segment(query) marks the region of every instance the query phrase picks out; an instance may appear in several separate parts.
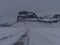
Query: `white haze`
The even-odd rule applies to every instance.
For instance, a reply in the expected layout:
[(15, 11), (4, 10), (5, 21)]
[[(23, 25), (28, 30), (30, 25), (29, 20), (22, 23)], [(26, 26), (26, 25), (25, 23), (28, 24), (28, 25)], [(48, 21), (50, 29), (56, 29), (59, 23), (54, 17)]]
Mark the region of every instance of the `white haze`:
[[(43, 14), (51, 14), (60, 13), (60, 0), (0, 0), (0, 21), (8, 20), (6, 19), (11, 20), (12, 18), (12, 20), (16, 19), (17, 15), (17, 13), (21, 10), (34, 11), (32, 12)], [(14, 18), (13, 19), (13, 17), (14, 17)], [(0, 22), (0, 23), (1, 23), (2, 22)]]

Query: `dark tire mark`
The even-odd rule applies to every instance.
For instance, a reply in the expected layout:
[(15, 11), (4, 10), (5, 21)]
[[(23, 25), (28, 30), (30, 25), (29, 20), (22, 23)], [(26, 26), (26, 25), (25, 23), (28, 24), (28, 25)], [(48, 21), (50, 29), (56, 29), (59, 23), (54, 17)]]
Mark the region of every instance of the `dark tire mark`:
[(0, 41), (4, 40), (13, 36), (11, 34), (10, 36), (4, 37), (0, 39)]
[(28, 45), (29, 43), (28, 31), (24, 33), (20, 38), (21, 39), (16, 40), (18, 41), (13, 44), (14, 45)]

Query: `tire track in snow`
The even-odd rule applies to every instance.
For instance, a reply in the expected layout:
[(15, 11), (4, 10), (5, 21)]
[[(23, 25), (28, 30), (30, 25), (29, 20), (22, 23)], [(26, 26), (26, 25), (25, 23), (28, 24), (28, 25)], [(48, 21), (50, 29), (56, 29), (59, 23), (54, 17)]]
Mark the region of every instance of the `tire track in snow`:
[(26, 32), (23, 30), (21, 31), (20, 31), (11, 35), (2, 37), (1, 39), (0, 37), (0, 41), (2, 41), (9, 38), (13, 37), (19, 34), (21, 33), (19, 32)]
[(28, 30), (22, 35), (21, 35), (20, 39), (16, 40), (18, 41), (13, 44), (14, 45), (28, 45), (29, 43), (29, 35), (28, 37), (29, 30)]

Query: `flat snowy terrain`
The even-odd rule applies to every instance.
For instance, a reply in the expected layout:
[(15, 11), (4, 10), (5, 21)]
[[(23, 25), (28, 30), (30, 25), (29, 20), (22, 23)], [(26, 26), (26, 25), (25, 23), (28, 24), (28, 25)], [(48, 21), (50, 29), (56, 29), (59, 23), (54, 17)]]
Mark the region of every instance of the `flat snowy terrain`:
[(7, 27), (3, 28), (5, 27), (1, 28), (0, 29), (0, 45), (60, 45), (60, 31), (59, 24), (54, 24), (56, 25), (52, 24), (45, 24), (37, 22), (20, 22), (13, 25), (14, 26)]

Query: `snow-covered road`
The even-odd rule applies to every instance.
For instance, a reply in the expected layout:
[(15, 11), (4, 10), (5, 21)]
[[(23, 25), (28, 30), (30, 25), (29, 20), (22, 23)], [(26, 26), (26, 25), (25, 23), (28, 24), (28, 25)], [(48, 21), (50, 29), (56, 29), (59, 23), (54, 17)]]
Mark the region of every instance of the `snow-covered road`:
[(40, 29), (34, 28), (36, 29), (32, 29), (30, 32), (30, 45), (60, 45), (60, 28), (51, 28), (53, 29), (49, 28), (38, 28)]
[(45, 25), (43, 26), (49, 27), (47, 28), (43, 28), (45, 27), (41, 28), (42, 26), (42, 24), (38, 23), (40, 22), (20, 22), (18, 23), (17, 23), (12, 26), (8, 28), (2, 28), (4, 29), (0, 28), (0, 45), (60, 45), (60, 28), (50, 28), (52, 26), (49, 24), (51, 26)]

